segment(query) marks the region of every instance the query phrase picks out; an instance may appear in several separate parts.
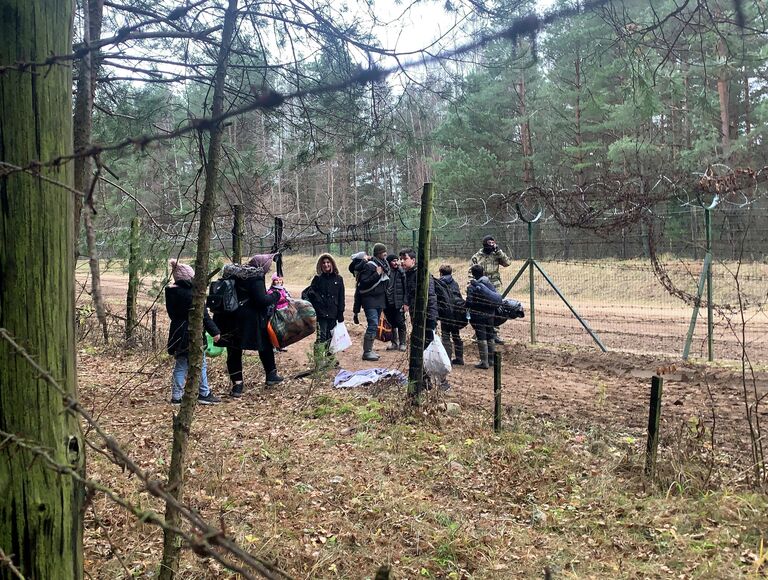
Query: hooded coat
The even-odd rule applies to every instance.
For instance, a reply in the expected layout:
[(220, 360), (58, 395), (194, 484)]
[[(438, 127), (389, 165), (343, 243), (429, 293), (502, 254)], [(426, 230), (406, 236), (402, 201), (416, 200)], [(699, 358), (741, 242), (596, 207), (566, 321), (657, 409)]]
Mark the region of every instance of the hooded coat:
[(266, 332), (267, 325), (276, 304), (280, 297), (279, 293), (268, 294), (265, 285), (265, 271), (262, 267), (244, 266), (233, 264), (227, 264), (223, 269), (223, 279), (234, 278), (237, 295), (241, 305), (235, 312), (220, 312), (214, 313), (214, 321), (221, 331), (221, 338), (217, 345), (226, 347), (261, 351), (273, 348)]
[[(319, 256), (316, 265), (316, 274), (313, 278), (307, 290), (306, 296), (315, 309), (318, 318), (332, 319), (343, 323), (343, 315), (345, 308), (345, 291), (344, 282), (339, 272), (336, 262), (330, 254), (324, 253)], [(330, 260), (332, 265), (332, 270), (329, 274), (322, 272), (321, 263), (326, 258)]]
[[(171, 320), (167, 346), (167, 352), (174, 356), (187, 356), (189, 352), (189, 313), (192, 307), (193, 287), (191, 280), (178, 280), (175, 284), (165, 288), (166, 309)], [(204, 311), (204, 330), (212, 336), (220, 335), (220, 330), (211, 318), (206, 307)], [(206, 344), (206, 340), (203, 332), (200, 345)]]
[(386, 300), (385, 298), (388, 279), (381, 280), (384, 274), (380, 274), (376, 271), (377, 267), (381, 265), (378, 260), (373, 259), (369, 261), (358, 260), (353, 271), (357, 281), (356, 292), (356, 302), (359, 295), (359, 302), (363, 309), (384, 309), (386, 305)]

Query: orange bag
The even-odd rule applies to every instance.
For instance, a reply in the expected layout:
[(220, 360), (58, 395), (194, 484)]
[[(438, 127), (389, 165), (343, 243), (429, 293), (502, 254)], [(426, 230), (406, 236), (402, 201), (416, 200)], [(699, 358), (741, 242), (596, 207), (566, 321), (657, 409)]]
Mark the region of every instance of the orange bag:
[(376, 338), (384, 342), (388, 342), (392, 341), (393, 337), (393, 331), (391, 326), (382, 311), (379, 322), (377, 330)]

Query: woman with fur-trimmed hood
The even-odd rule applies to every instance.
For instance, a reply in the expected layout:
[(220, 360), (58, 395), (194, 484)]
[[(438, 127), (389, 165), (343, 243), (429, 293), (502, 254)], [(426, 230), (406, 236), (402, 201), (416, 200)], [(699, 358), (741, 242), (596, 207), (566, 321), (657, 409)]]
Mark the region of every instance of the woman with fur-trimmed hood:
[(344, 281), (340, 274), (334, 258), (329, 253), (324, 253), (319, 256), (316, 265), (316, 274), (313, 278), (307, 290), (306, 299), (310, 301), (315, 309), (318, 326), (318, 343), (323, 343), (327, 346), (331, 338), (332, 332), (336, 324), (344, 321), (345, 299), (345, 292)]

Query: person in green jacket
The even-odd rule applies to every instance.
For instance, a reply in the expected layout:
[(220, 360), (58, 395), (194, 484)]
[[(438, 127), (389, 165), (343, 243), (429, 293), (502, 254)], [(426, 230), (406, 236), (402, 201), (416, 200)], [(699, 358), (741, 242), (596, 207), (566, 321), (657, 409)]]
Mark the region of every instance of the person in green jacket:
[[(485, 274), (498, 292), (502, 293), (501, 284), (501, 279), (499, 271), (499, 267), (507, 267), (511, 265), (511, 260), (497, 245), (492, 235), (487, 235), (482, 239), (483, 247), (470, 258), (470, 280), (472, 277), (471, 268), (476, 265), (482, 265)], [(503, 340), (498, 336), (498, 328), (494, 327), (494, 342), (497, 344), (503, 344)]]

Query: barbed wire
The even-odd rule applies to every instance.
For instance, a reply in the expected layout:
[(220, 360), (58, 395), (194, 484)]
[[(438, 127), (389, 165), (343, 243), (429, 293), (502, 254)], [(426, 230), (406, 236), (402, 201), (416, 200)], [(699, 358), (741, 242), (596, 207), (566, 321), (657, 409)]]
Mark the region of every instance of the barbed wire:
[(107, 433), (93, 416), (44, 368), (23, 348), (5, 328), (0, 328), (0, 336), (18, 356), (25, 360), (41, 379), (62, 397), (66, 410), (79, 416), (100, 439), (103, 449), (88, 441), (89, 446), (103, 455), (120, 468), (128, 471), (139, 479), (145, 491), (173, 506), (184, 519), (197, 533), (192, 534), (171, 525), (153, 511), (138, 508), (104, 485), (81, 476), (72, 466), (60, 464), (53, 459), (47, 449), (40, 447), (38, 443), (25, 440), (17, 435), (0, 431), (4, 444), (11, 442), (44, 460), (48, 466), (58, 472), (69, 476), (94, 491), (103, 493), (118, 505), (127, 510), (140, 520), (173, 532), (183, 538), (197, 554), (214, 558), (225, 567), (248, 578), (255, 578), (247, 569), (225, 558), (212, 548), (217, 547), (222, 549), (234, 558), (269, 579), (288, 578), (290, 577), (272, 564), (243, 550), (220, 529), (210, 525), (194, 510), (178, 500), (165, 489), (163, 482), (152, 477), (128, 456), (116, 440)]

